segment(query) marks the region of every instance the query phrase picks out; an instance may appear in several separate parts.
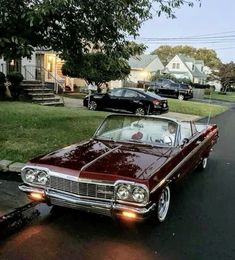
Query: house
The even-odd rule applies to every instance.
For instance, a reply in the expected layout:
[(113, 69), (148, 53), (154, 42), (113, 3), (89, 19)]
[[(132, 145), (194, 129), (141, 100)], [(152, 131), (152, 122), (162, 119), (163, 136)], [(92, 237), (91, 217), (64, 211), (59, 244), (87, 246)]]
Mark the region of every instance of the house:
[(209, 67), (208, 66), (204, 66), (204, 72), (207, 76), (207, 84), (213, 87), (214, 87), (215, 91), (219, 91), (218, 92), (221, 90), (222, 86), (220, 78), (217, 75), (216, 77), (216, 73), (218, 73), (218, 70), (213, 70)]
[(57, 89), (59, 87), (63, 88), (68, 85), (72, 91), (75, 83), (73, 78), (67, 77), (63, 75), (61, 69), (64, 62), (62, 61), (54, 51), (48, 50), (35, 50), (32, 55), (30, 59), (24, 58), (18, 60), (6, 61), (2, 58), (0, 58), (0, 71), (7, 75), (10, 72), (15, 70), (22, 73), (25, 80), (38, 80), (53, 86), (55, 84)]
[[(68, 77), (63, 75), (61, 69), (64, 62), (65, 61), (61, 60), (55, 52), (50, 50), (37, 50), (32, 54), (31, 59), (24, 58), (20, 60), (15, 61), (7, 62), (0, 58), (0, 70), (6, 74), (16, 68), (20, 72), (21, 72), (26, 80), (39, 80), (43, 82), (48, 84), (55, 85), (54, 89), (57, 93), (58, 87), (65, 88), (65, 86), (69, 87), (73, 91), (75, 85), (80, 86), (86, 86), (86, 82), (82, 79)], [(139, 81), (146, 81), (150, 79), (151, 75), (159, 71), (163, 71), (164, 67), (157, 55), (138, 55), (140, 56), (131, 57), (128, 62), (131, 68), (131, 72), (126, 81), (136, 84)], [(124, 86), (123, 81), (119, 80), (109, 82), (109, 88), (120, 87)]]
[(109, 87), (112, 88), (116, 88), (124, 86), (136, 86), (138, 82), (143, 81), (149, 81), (152, 75), (160, 71), (161, 73), (164, 69), (164, 66), (160, 60), (157, 55), (150, 55), (142, 54), (144, 55), (139, 55), (131, 57), (128, 61), (129, 66), (131, 67), (131, 71), (129, 75), (125, 81), (119, 80), (109, 82)]
[(177, 54), (166, 66), (170, 74), (171, 74), (177, 78), (185, 78), (190, 80), (194, 83), (205, 84), (207, 76), (204, 72), (204, 62), (201, 60), (197, 60), (181, 54)]
[(130, 58), (128, 62), (131, 68), (131, 72), (128, 78), (129, 81), (137, 83), (139, 81), (143, 81), (150, 80), (151, 76), (158, 72), (160, 72), (164, 70), (164, 66), (160, 60), (157, 55), (148, 55), (144, 54), (142, 55), (134, 56)]

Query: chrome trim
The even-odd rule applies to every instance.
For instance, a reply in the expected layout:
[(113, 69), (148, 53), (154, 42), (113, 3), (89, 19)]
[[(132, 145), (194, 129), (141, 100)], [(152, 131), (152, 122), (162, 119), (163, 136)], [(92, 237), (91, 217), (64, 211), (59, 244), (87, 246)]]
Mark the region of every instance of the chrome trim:
[(24, 182), (25, 183), (33, 186), (42, 188), (47, 186), (47, 184), (40, 184), (32, 182), (27, 182), (23, 176), (25, 169), (29, 169), (38, 170), (45, 171), (50, 178), (50, 171), (49, 169), (45, 167), (37, 166), (25, 165), (21, 170), (21, 177)]
[(160, 183), (159, 183), (154, 187), (150, 193), (150, 194), (154, 192), (159, 188), (166, 182), (167, 182), (170, 177), (181, 167), (184, 163), (198, 151), (201, 147), (202, 146), (209, 140), (205, 138), (199, 145), (184, 158), (177, 166), (168, 173), (166, 177), (161, 180)]
[(50, 189), (45, 189), (45, 191), (59, 192), (59, 193), (75, 197), (81, 199), (97, 200), (98, 199), (105, 201), (113, 201), (113, 199), (108, 199), (104, 198), (94, 197), (84, 196), (73, 193), (60, 190), (59, 190), (52, 188), (48, 188)]
[(45, 190), (34, 188), (35, 187), (31, 187), (23, 185), (19, 185), (18, 188), (22, 191), (28, 193), (34, 192), (42, 194), (46, 193), (43, 191)]
[(97, 180), (84, 178), (80, 178), (76, 176), (73, 176), (63, 173), (52, 171), (47, 168), (44, 167), (27, 165), (23, 167), (21, 171), (21, 177), (24, 182), (33, 186), (38, 187), (48, 187), (44, 185), (39, 185), (32, 183), (30, 183), (26, 182), (22, 176), (22, 172), (25, 168), (29, 168), (37, 170), (42, 170), (47, 171), (48, 175), (50, 176), (59, 177), (57, 178), (62, 178), (73, 181), (79, 182), (96, 184), (103, 185), (107, 185), (114, 186), (114, 182), (113, 181)]
[[(74, 208), (77, 209), (86, 210), (90, 212), (91, 211), (98, 214), (108, 215), (109, 216), (118, 215), (118, 212), (114, 212), (116, 211), (120, 211), (125, 210), (133, 212), (140, 215), (146, 215), (152, 211), (156, 208), (156, 204), (154, 203), (147, 208), (147, 207), (142, 208), (130, 207), (127, 205), (123, 205), (117, 204), (113, 201), (111, 201), (107, 202), (102, 200), (96, 201), (90, 199), (85, 199), (79, 198), (73, 195), (68, 195), (60, 192), (56, 192), (51, 190), (47, 190), (39, 189), (27, 186), (22, 184), (19, 187), (20, 190), (26, 193), (35, 192), (45, 195), (45, 200), (48, 199), (55, 203), (51, 203), (54, 205), (61, 205)], [(145, 217), (143, 216), (137, 216), (137, 219), (141, 219)]]
[[(149, 192), (150, 194), (148, 187), (144, 184), (131, 181), (119, 180), (114, 183), (114, 200), (120, 203), (124, 203), (129, 205), (140, 206), (144, 207), (145, 206), (149, 203)], [(140, 203), (136, 202), (133, 198), (133, 201), (125, 200), (118, 200), (117, 197), (117, 189), (119, 185), (124, 184), (125, 184), (133, 186), (132, 190), (136, 187), (141, 187), (145, 190), (147, 194), (147, 198), (145, 203)]]
[(118, 205), (114, 205), (113, 208), (117, 210), (125, 210), (137, 213), (138, 214), (145, 214), (149, 213), (149, 212), (154, 210), (156, 208), (156, 204), (154, 203), (148, 208), (132, 208), (125, 206)]
[(78, 182), (89, 183), (103, 185), (107, 185), (114, 186), (114, 182), (113, 181), (97, 180), (84, 178), (80, 178), (76, 176), (73, 176), (63, 173), (51, 171), (49, 171), (49, 175), (52, 176), (65, 179)]

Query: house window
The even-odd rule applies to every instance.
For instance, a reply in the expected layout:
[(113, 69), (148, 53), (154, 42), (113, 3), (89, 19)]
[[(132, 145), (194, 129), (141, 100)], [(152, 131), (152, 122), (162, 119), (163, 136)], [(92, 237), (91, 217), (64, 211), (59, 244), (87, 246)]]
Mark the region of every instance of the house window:
[(180, 63), (173, 63), (172, 66), (173, 69), (180, 69)]

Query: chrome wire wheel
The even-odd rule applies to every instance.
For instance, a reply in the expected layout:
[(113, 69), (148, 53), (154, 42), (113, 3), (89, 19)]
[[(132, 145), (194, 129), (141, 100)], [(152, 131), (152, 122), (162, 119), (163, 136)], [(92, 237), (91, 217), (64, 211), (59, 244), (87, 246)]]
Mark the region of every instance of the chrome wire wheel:
[(163, 222), (165, 219), (167, 215), (170, 203), (170, 189), (167, 185), (162, 191), (159, 197), (158, 204), (157, 213), (157, 217), (159, 222)]
[(89, 110), (97, 110), (97, 103), (94, 101), (90, 101), (88, 106)]
[(139, 108), (136, 108), (135, 113), (137, 115), (145, 115), (145, 109), (141, 107), (137, 107)]
[(178, 96), (179, 101), (180, 100), (184, 100), (184, 95), (180, 94)]

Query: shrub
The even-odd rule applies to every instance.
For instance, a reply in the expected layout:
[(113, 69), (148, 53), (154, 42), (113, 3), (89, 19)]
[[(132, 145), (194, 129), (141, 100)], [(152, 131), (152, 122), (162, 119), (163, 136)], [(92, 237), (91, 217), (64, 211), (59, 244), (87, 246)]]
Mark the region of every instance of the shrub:
[(22, 86), (21, 88), (20, 84), (23, 80), (24, 78), (22, 74), (18, 72), (12, 72), (7, 75), (7, 79), (11, 82), (11, 84), (9, 88), (11, 93), (11, 97), (12, 95), (13, 99), (17, 99), (19, 96), (22, 90)]

